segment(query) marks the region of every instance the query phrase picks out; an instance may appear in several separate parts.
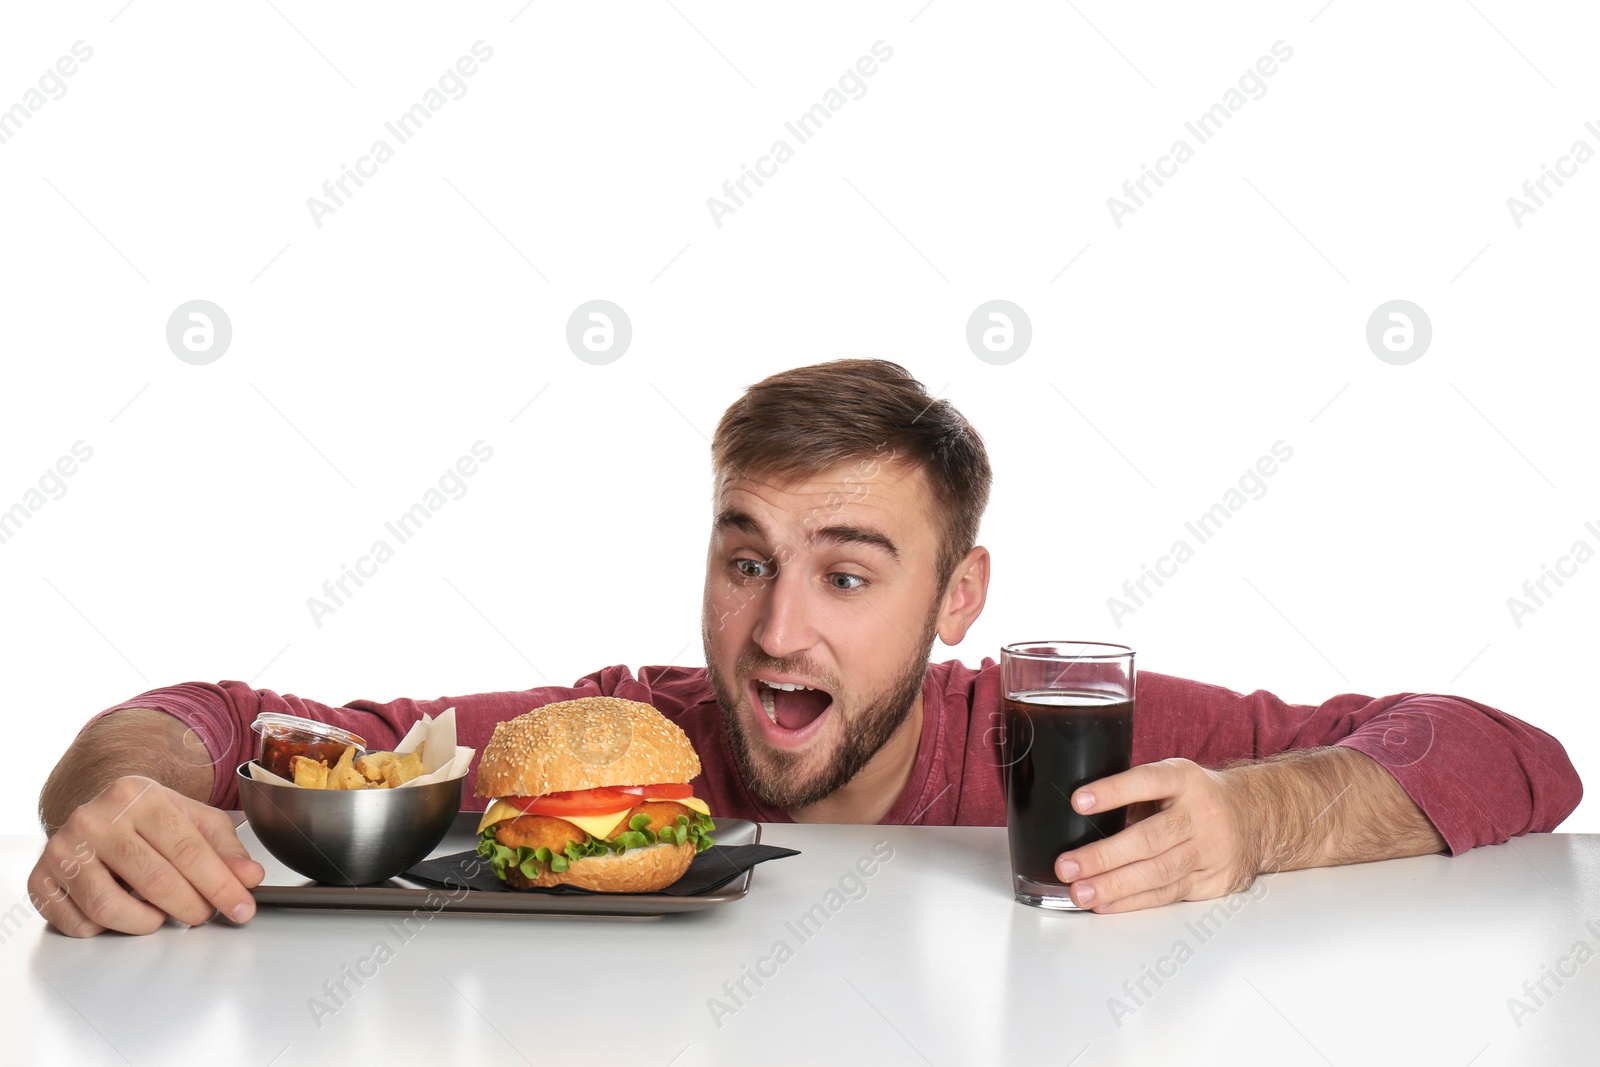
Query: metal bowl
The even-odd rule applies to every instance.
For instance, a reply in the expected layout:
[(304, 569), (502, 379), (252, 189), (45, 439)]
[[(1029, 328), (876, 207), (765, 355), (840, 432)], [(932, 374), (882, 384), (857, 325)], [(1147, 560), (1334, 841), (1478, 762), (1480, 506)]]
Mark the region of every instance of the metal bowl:
[(392, 878), (425, 858), (447, 834), (460, 808), (464, 778), (426, 785), (349, 791), (312, 789), (257, 781), (249, 776), (248, 762), (237, 769), (241, 806), (255, 835), (276, 859), (296, 872), (319, 882), (340, 885), (364, 885)]

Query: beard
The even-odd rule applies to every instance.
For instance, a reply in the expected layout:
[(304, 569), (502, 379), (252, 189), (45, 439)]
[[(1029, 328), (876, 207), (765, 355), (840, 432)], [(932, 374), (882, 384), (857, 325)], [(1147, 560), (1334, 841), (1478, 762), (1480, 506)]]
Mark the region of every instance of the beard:
[[(749, 679), (754, 672), (790, 673), (830, 682), (826, 687), (834, 701), (831, 711), (843, 722), (843, 735), (825, 765), (809, 773), (804, 765), (815, 754), (766, 749), (761, 760), (756, 759), (753, 750), (756, 744), (738, 711), (748, 690), (730, 692), (708, 628), (703, 633), (708, 676), (724, 719), (735, 761), (744, 779), (764, 802), (787, 811), (806, 807), (828, 797), (850, 782), (870, 761), (905, 722), (922, 689), (937, 628), (938, 602), (926, 619), (919, 645), (900, 667), (886, 692), (866, 698), (866, 706), (856, 711), (846, 710), (840, 703), (838, 680), (817, 669), (804, 656), (778, 660), (755, 650), (742, 653), (734, 665), (734, 679)], [(753, 714), (764, 714), (760, 708), (752, 708)]]

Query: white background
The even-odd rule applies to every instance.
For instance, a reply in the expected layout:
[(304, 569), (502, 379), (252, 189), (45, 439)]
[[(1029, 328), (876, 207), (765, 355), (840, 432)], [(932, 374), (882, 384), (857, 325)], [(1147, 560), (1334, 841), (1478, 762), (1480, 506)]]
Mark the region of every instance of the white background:
[[(77, 40), (94, 55), (1, 146), (0, 511), (17, 503), (79, 439), (94, 456), (0, 548), (0, 635), (14, 753), (0, 787), (0, 833), (29, 832), (43, 776), (89, 714), (159, 684), (233, 678), (334, 703), (564, 684), (605, 664), (702, 663), (697, 621), (710, 488), (707, 435), (743, 386), (789, 366), (854, 355), (896, 359), (967, 414), (985, 436), (998, 476), (982, 539), (996, 554), (989, 609), (954, 655), (974, 663), (1008, 640), (1062, 636), (1128, 641), (1148, 669), (1314, 702), (1342, 692), (1454, 692), (1504, 708), (1558, 735), (1587, 779), (1600, 772), (1590, 692), (1600, 561), (1587, 564), (1519, 627), (1506, 602), (1600, 523), (1593, 467), (1595, 232), (1600, 160), (1585, 166), (1518, 228), (1505, 202), (1600, 122), (1592, 9), (1503, 3), (1140, 5), (833, 4), (776, 11), (696, 2), (603, 5), (386, 5), (380, 14), (289, 3), (111, 3), (11, 7), (0, 20), (0, 109), (18, 102)], [(1215, 539), (1119, 628), (1105, 605), (1279, 439), (1295, 453)], [(343, 607), (316, 626), (306, 604), (481, 439), (494, 458)], [(165, 344), (168, 315), (190, 299), (214, 300), (232, 319), (232, 347), (207, 367), (181, 363)], [(615, 364), (590, 366), (565, 347), (567, 316), (594, 297), (626, 308), (635, 337)], [(1430, 315), (1433, 345), (1410, 366), (1381, 363), (1364, 341), (1372, 310), (1401, 297)], [(1017, 362), (994, 367), (966, 347), (967, 316), (995, 297), (1025, 308), (1034, 340)], [(784, 130), (881, 39), (894, 54), (806, 145)], [(481, 39), (494, 54), (406, 145), (384, 131)], [(1294, 53), (1208, 144), (1184, 131), (1281, 39)], [(1196, 155), (1119, 229), (1105, 201), (1182, 136)], [(383, 136), (396, 156), (318, 228), (305, 202)], [(796, 155), (718, 228), (705, 203), (781, 136)], [(1591, 801), (1564, 828), (1600, 831)]]

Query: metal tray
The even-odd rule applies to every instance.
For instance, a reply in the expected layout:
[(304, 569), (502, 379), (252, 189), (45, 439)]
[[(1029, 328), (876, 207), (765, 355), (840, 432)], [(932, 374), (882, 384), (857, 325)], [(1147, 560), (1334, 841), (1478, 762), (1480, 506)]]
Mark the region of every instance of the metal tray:
[[(262, 883), (251, 892), (258, 904), (297, 908), (361, 912), (411, 911), (418, 908), (460, 914), (527, 916), (603, 916), (645, 918), (707, 909), (741, 900), (749, 891), (754, 870), (745, 871), (731, 883), (713, 891), (684, 897), (661, 894), (557, 894), (505, 891), (450, 890), (400, 877), (368, 886), (337, 886), (310, 881), (279, 863), (258, 840), (240, 812), (232, 812), (240, 840), (267, 871)], [(480, 812), (461, 812), (443, 841), (427, 858), (444, 856), (475, 848)], [(720, 845), (759, 844), (760, 825), (744, 819), (717, 819), (715, 838)], [(446, 896), (455, 898), (441, 907), (440, 900)]]

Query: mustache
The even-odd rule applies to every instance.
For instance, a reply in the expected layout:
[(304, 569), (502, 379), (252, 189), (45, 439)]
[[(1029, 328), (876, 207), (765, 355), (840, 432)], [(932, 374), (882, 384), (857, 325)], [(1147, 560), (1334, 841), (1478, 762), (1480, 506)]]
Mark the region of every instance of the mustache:
[(734, 665), (735, 676), (747, 678), (758, 672), (800, 675), (816, 682), (817, 686), (831, 693), (837, 693), (840, 687), (838, 679), (830, 672), (824, 670), (803, 656), (778, 659), (756, 652), (745, 652), (739, 656)]

